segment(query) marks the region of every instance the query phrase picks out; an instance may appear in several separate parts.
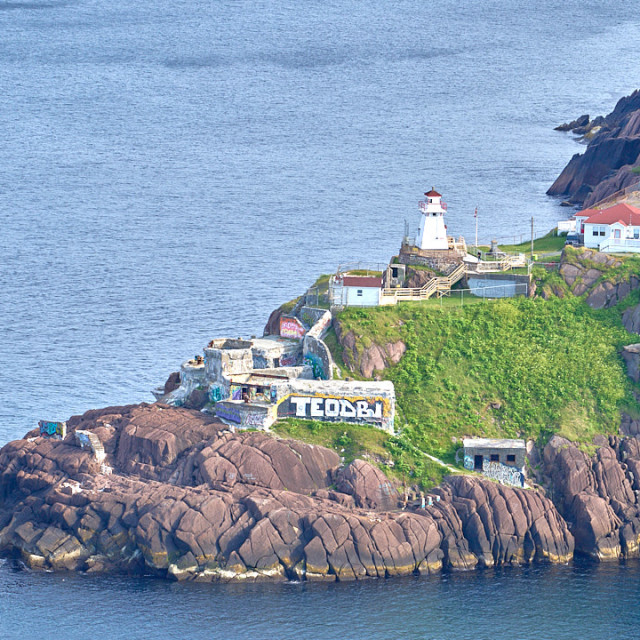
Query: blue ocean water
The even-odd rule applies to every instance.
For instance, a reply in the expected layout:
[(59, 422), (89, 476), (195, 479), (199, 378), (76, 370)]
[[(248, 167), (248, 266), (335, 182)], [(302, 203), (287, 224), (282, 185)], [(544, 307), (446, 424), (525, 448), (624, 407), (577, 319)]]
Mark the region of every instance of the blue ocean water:
[[(0, 0), (0, 445), (32, 429), (38, 419), (62, 419), (90, 408), (152, 399), (148, 392), (214, 336), (259, 334), (271, 310), (344, 261), (384, 262), (397, 251), (406, 221), (415, 228), (421, 192), (435, 185), (449, 202), (448, 230), (472, 238), (477, 205), (481, 239), (527, 237), (531, 216), (539, 233), (569, 214), (543, 194), (579, 145), (552, 127), (583, 113), (604, 114), (640, 84), (634, 52), (640, 36), (640, 20), (627, 2), (524, 0), (470, 2), (399, 0), (387, 4), (368, 0), (282, 2), (199, 0), (111, 0)], [(332, 586), (224, 587), (15, 573), (0, 566), (0, 637), (53, 636), (176, 637), (188, 626), (196, 637), (286, 637), (313, 627), (313, 637), (572, 637), (587, 627), (589, 637), (637, 637), (638, 618), (628, 605), (640, 582), (637, 567), (531, 569), (430, 579)], [(69, 633), (51, 632), (63, 620)]]

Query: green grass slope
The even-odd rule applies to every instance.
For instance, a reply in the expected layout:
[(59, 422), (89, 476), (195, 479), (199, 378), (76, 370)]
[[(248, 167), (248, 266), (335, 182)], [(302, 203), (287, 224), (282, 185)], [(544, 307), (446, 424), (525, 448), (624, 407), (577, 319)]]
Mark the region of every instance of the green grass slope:
[(338, 317), (344, 332), (352, 330), (365, 345), (374, 342), (382, 344), (402, 338), (408, 348), (400, 363), (382, 374), (395, 383), (398, 411), (397, 426), (403, 429), (400, 446), (415, 447), (451, 461), (463, 435), (533, 438), (543, 443), (553, 432), (587, 444), (596, 433), (614, 433), (618, 430), (621, 409), (639, 412), (619, 351), (622, 346), (639, 340), (622, 327), (619, 311), (615, 309), (594, 311), (577, 297), (547, 300), (518, 298), (457, 307), (440, 308), (419, 303), (405, 303), (392, 308), (346, 309)]

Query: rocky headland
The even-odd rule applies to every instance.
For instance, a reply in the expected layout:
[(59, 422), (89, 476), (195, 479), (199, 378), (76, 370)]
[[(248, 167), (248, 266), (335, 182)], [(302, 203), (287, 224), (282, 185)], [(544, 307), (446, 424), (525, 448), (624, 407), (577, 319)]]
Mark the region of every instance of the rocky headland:
[[(598, 435), (589, 443), (576, 444), (556, 435), (544, 442), (528, 442), (528, 489), (507, 487), (475, 474), (452, 474), (426, 496), (424, 509), (420, 500), (408, 501), (398, 482), (370, 460), (356, 459), (345, 465), (335, 450), (259, 431), (232, 432), (227, 425), (196, 409), (156, 403), (96, 409), (69, 419), (64, 439), (46, 438), (37, 429), (0, 449), (0, 553), (19, 558), (32, 569), (155, 574), (179, 580), (218, 581), (249, 580), (340, 580), (409, 575), (538, 561), (567, 563), (576, 551), (602, 561), (640, 557), (640, 421), (634, 413), (621, 412), (618, 435)], [(640, 287), (640, 278), (619, 258), (589, 250), (566, 247), (553, 277), (535, 282), (530, 295), (543, 298), (579, 296), (593, 309), (611, 309)], [(408, 347), (401, 341), (362, 344), (362, 337), (342, 327), (338, 318), (333, 323), (344, 364), (359, 376), (371, 376), (402, 360)], [(621, 349), (628, 376), (637, 384), (640, 380), (640, 343)], [(621, 321), (629, 332), (640, 333), (640, 304), (630, 304), (621, 313)], [(101, 443), (100, 452), (79, 445), (94, 436)], [(174, 373), (163, 388), (168, 393), (181, 382)]]
[[(0, 453), (0, 549), (21, 557), (28, 567), (61, 570), (147, 572), (182, 580), (342, 580), (439, 572), (442, 568), (461, 569), (544, 560), (554, 562), (570, 561), (574, 550), (574, 535), (549, 498), (540, 492), (505, 487), (477, 477), (453, 476), (432, 492), (426, 508), (399, 508), (399, 488), (371, 463), (356, 459), (344, 467), (335, 451), (259, 432), (231, 433), (226, 426), (195, 410), (144, 404), (93, 411), (69, 420), (66, 439), (59, 441), (38, 437), (35, 432), (6, 445)], [(594, 540), (593, 552), (600, 553), (602, 536), (614, 532), (623, 522), (605, 506), (606, 526), (592, 523), (588, 511), (579, 522)], [(99, 434), (106, 456), (102, 464), (74, 443), (74, 432), (79, 429)], [(585, 481), (570, 491), (595, 492), (598, 486), (589, 474), (589, 461), (583, 460)], [(640, 467), (639, 451), (627, 445), (616, 447)], [(621, 477), (616, 487), (625, 487), (618, 499), (630, 500), (632, 486)], [(633, 550), (630, 537), (623, 552), (630, 555)]]
[(638, 170), (640, 166), (640, 90), (636, 90), (629, 96), (622, 98), (610, 114), (591, 119), (588, 114), (555, 128), (561, 131), (570, 131), (579, 136), (588, 143), (585, 152), (581, 154), (575, 154), (562, 172), (546, 193), (564, 198), (568, 203), (587, 208), (640, 181)]

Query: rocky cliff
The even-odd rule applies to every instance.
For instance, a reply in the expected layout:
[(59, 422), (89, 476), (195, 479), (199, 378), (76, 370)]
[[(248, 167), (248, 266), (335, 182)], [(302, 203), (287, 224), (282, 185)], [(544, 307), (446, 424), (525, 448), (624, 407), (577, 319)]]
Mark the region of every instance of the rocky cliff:
[[(399, 510), (396, 486), (371, 464), (357, 460), (344, 467), (334, 451), (257, 432), (234, 433), (197, 411), (145, 404), (89, 412), (68, 422), (69, 433), (62, 442), (32, 434), (6, 445), (0, 452), (0, 550), (20, 555), (29, 567), (87, 571), (148, 572), (181, 580), (342, 580), (436, 572), (444, 567), (459, 569), (542, 560), (563, 562), (572, 558), (574, 539), (552, 502), (539, 492), (509, 488), (471, 476), (452, 477), (433, 493), (431, 507)], [(104, 445), (106, 459), (100, 464), (91, 451), (75, 446), (75, 430), (95, 432)]]
[[(624, 262), (618, 257), (592, 249), (565, 247), (561, 255), (558, 267), (559, 281), (544, 284), (539, 280), (534, 281), (533, 293), (546, 299), (552, 296), (562, 297), (566, 295), (585, 296), (585, 302), (594, 309), (610, 308), (621, 302), (632, 292), (640, 288), (640, 276), (623, 268)], [(623, 313), (623, 325), (631, 332), (637, 332), (634, 327), (640, 327), (640, 310), (633, 307)]]
[(550, 195), (561, 196), (571, 202), (586, 208), (622, 189), (638, 182), (640, 176), (632, 170), (640, 166), (640, 90), (636, 90), (633, 94), (620, 100), (612, 112), (606, 116), (590, 120), (588, 116), (584, 116), (571, 123), (557, 127), (561, 130), (572, 131), (590, 140), (584, 153), (574, 155), (568, 164), (547, 192)]
[(373, 377), (375, 373), (380, 373), (390, 366), (398, 363), (406, 351), (406, 344), (401, 340), (392, 341), (382, 345), (372, 342), (366, 343), (352, 331), (345, 331), (340, 321), (335, 319), (333, 324), (338, 342), (342, 350), (341, 355), (345, 365), (350, 371), (367, 378)]
[(544, 448), (543, 467), (548, 484), (552, 487), (555, 503), (566, 520), (575, 538), (576, 550), (600, 560), (639, 557), (640, 535), (640, 440), (634, 437), (620, 438), (616, 436), (596, 436), (596, 451), (591, 455), (581, 450), (564, 438), (554, 436)]

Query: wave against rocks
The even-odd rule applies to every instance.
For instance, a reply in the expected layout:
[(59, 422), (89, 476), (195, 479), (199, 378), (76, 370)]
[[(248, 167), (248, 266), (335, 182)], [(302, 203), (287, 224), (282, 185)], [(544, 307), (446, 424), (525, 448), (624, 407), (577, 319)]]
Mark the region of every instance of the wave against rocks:
[[(129, 572), (151, 572), (181, 580), (344, 580), (437, 572), (443, 568), (460, 569), (537, 560), (564, 562), (572, 558), (574, 538), (550, 500), (538, 492), (506, 487), (471, 476), (454, 476), (437, 489), (425, 509), (403, 510), (397, 508), (397, 488), (379, 469), (359, 459), (344, 467), (336, 453), (325, 448), (277, 438), (262, 432), (230, 433), (225, 426), (196, 411), (146, 404), (95, 410), (69, 420), (67, 437), (62, 441), (41, 438), (35, 432), (0, 449), (0, 550), (20, 555), (32, 568)], [(99, 463), (92, 451), (75, 446), (77, 429), (97, 434), (104, 447), (105, 459)]]

